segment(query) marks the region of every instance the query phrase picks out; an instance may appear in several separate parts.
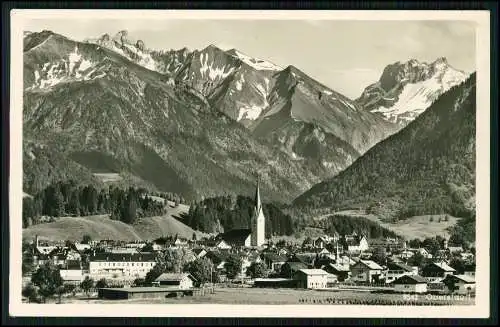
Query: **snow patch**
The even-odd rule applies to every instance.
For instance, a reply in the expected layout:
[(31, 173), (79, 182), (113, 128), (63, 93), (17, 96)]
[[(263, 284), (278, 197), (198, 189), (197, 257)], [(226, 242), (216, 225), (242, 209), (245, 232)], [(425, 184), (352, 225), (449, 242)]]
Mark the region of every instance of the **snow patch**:
[[(387, 120), (396, 122), (400, 119), (407, 121), (412, 121), (420, 114), (426, 110), (440, 95), (447, 91), (452, 87), (459, 84), (465, 80), (467, 76), (462, 72), (453, 69), (439, 70), (432, 76), (429, 79), (415, 83), (406, 83), (396, 103), (389, 107), (380, 106), (380, 107), (372, 110), (372, 112), (377, 112), (382, 113)], [(383, 98), (387, 100), (394, 100), (394, 98)]]
[(209, 55), (204, 53), (201, 53), (200, 58), (201, 67), (200, 68), (200, 72), (202, 75), (202, 77), (206, 77), (208, 74), (208, 77), (212, 80), (220, 79), (224, 79), (226, 77), (234, 71), (234, 68), (230, 68), (226, 72), (227, 67), (226, 66), (220, 67), (216, 67), (213, 65), (213, 61), (210, 65), (208, 63)]
[(246, 106), (239, 108), (239, 112), (237, 120), (238, 121), (245, 118), (246, 119), (255, 120), (260, 117), (260, 115), (265, 107), (260, 106), (252, 104), (253, 105)]
[(241, 75), (240, 76), (239, 80), (236, 81), (236, 88), (238, 91), (242, 91), (243, 84), (245, 81), (244, 75), (243, 74)]
[(78, 52), (78, 48), (79, 47), (75, 46), (74, 52), (70, 53), (69, 56), (69, 73), (71, 74), (77, 62), (78, 62), (81, 60), (81, 56)]
[(234, 54), (230, 54), (234, 57), (239, 59), (245, 63), (246, 64), (257, 70), (271, 70), (276, 71), (284, 69), (270, 62), (250, 57), (238, 51), (234, 51)]

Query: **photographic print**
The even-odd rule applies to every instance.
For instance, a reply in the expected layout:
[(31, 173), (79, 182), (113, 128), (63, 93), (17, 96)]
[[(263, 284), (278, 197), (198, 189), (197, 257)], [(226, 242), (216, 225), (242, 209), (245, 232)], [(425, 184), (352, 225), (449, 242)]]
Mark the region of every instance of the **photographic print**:
[(308, 11), (227, 11), (13, 10), (12, 17), (10, 233), (11, 237), (10, 296), (11, 315), (116, 316), (294, 316), (375, 316), (488, 317), (489, 302), (489, 12)]

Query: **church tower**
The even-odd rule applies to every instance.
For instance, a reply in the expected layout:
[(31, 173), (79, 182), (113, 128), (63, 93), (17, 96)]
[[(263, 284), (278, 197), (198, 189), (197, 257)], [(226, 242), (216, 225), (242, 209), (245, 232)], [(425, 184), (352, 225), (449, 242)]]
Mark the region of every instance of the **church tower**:
[(263, 211), (260, 196), (259, 183), (257, 180), (257, 185), (255, 197), (255, 202), (254, 215), (252, 220), (251, 233), (251, 246), (262, 246), (265, 242), (265, 217)]

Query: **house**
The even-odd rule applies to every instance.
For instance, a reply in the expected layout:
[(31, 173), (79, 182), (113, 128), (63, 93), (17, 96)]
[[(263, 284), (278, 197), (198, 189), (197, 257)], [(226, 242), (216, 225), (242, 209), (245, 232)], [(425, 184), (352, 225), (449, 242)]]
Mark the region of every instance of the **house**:
[(469, 294), (475, 292), (476, 286), (475, 280), (473, 277), (465, 275), (448, 275), (443, 279), (442, 283), (447, 286), (449, 292), (455, 294)]
[(421, 254), (424, 258), (428, 259), (432, 259), (433, 257), (433, 255), (428, 252), (425, 248), (419, 248), (414, 252)]
[(365, 251), (369, 249), (369, 245), (366, 237), (363, 235), (357, 236), (359, 235), (354, 235), (352, 236), (345, 236), (343, 240), (342, 239), (342, 244), (345, 250), (352, 253), (361, 252)]
[(328, 278), (329, 274), (325, 271), (321, 269), (299, 269), (294, 275), (294, 279), (297, 280), (297, 284), (298, 288), (317, 289), (322, 289), (327, 288)]
[(383, 268), (372, 260), (360, 260), (350, 267), (351, 272), (353, 281), (363, 283), (371, 283), (378, 282), (382, 278), (383, 272)]
[(385, 274), (385, 282), (388, 283), (392, 282), (400, 277), (404, 275), (417, 275), (418, 273), (418, 267), (413, 268), (413, 267), (406, 265), (401, 263), (389, 262), (386, 269)]
[(228, 246), (233, 247), (251, 247), (251, 237), (252, 233), (251, 229), (234, 229), (227, 232), (218, 235), (217, 238), (219, 240), (223, 240)]
[(293, 275), (299, 270), (308, 268), (308, 265), (305, 264), (301, 262), (297, 262), (287, 261), (281, 267), (280, 271), (280, 275), (287, 278), (293, 278)]
[(201, 248), (195, 248), (197, 249), (193, 249), (193, 253), (194, 253), (197, 259), (202, 258), (207, 254), (207, 251), (205, 249)]
[(314, 268), (314, 263), (317, 257), (317, 253), (296, 253), (287, 261), (296, 262), (300, 262), (306, 265), (310, 268)]
[(426, 278), (430, 282), (439, 282), (443, 280), (447, 275), (452, 275), (457, 271), (449, 266), (446, 262), (442, 261), (443, 262), (434, 262), (429, 264), (422, 268), (421, 275)]
[(152, 253), (113, 253), (106, 252), (95, 254), (89, 257), (89, 267), (90, 277), (95, 279), (108, 278), (123, 278), (127, 279), (140, 278), (144, 278), (149, 271), (153, 268), (156, 263), (155, 255)]
[(182, 247), (187, 246), (188, 243), (186, 239), (182, 239), (178, 237), (174, 240), (173, 245), (176, 247)]
[(412, 257), (415, 253), (413, 251), (409, 250), (402, 250), (398, 255), (398, 257), (402, 259), (402, 260), (406, 260)]
[(185, 273), (164, 273), (155, 279), (154, 284), (163, 287), (169, 287), (181, 289), (189, 289), (194, 287), (194, 283), (198, 281), (191, 274)]
[(460, 246), (448, 246), (447, 249), (450, 254), (453, 254), (460, 253), (464, 252), (464, 249)]
[(328, 273), (327, 278), (327, 283), (326, 287), (333, 287), (337, 282), (338, 284), (338, 277), (336, 275)]
[(82, 253), (86, 251), (91, 249), (91, 245), (89, 244), (85, 244), (77, 242), (75, 242), (74, 245), (75, 249), (79, 252)]
[(368, 242), (370, 246), (370, 248), (374, 249), (377, 248), (383, 248), (387, 251), (391, 253), (398, 251), (399, 251), (405, 248), (405, 242), (396, 238), (395, 238), (385, 237), (387, 238), (370, 239)]
[(322, 248), (321, 251), (317, 252), (318, 256), (321, 258), (327, 257), (331, 255), (331, 254), (326, 248)]
[(319, 237), (315, 240), (313, 241), (312, 246), (319, 249), (323, 249), (327, 246), (326, 245), (333, 241), (333, 238), (329, 236), (324, 235)]
[(84, 278), (84, 275), (81, 263), (79, 260), (72, 260), (70, 261), (68, 260), (65, 265), (61, 267), (59, 271), (60, 273), (61, 278), (63, 279), (64, 283), (79, 285)]
[(344, 265), (335, 263), (331, 263), (329, 264), (324, 266), (321, 268), (331, 274), (336, 276), (338, 281), (342, 282), (350, 278), (351, 274), (350, 268), (349, 265)]
[(390, 283), (394, 286), (394, 291), (400, 293), (427, 293), (427, 280), (419, 275), (402, 275)]
[(262, 256), (263, 261), (266, 265), (269, 270), (277, 272), (280, 271), (281, 267), (286, 262), (288, 258), (285, 256), (279, 255), (275, 253), (263, 253)]
[(474, 278), (475, 278), (476, 266), (476, 264), (465, 264), (464, 267), (464, 275)]

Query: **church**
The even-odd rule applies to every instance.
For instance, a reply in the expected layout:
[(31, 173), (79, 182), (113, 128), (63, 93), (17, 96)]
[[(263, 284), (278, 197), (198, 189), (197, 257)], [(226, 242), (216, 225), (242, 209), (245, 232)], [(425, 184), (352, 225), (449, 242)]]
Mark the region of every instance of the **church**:
[(224, 240), (228, 244), (234, 247), (258, 247), (264, 245), (266, 241), (265, 236), (265, 218), (262, 206), (260, 195), (259, 183), (257, 182), (255, 197), (255, 203), (254, 212), (251, 223), (251, 229), (234, 229), (224, 233), (219, 234), (217, 238)]

